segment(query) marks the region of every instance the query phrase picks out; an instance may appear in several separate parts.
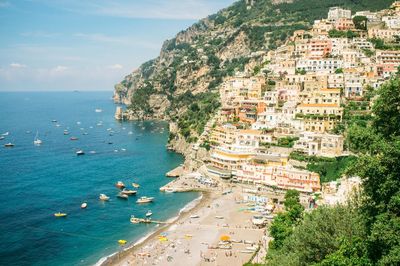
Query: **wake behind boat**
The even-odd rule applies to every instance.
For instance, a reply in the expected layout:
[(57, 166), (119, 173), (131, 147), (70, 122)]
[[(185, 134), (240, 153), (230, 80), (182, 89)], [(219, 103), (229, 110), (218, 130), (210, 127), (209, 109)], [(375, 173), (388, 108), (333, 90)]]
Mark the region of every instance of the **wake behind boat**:
[(38, 130), (37, 132), (33, 142), (35, 146), (36, 145), (38, 146), (42, 144), (42, 139), (41, 141), (38, 137)]

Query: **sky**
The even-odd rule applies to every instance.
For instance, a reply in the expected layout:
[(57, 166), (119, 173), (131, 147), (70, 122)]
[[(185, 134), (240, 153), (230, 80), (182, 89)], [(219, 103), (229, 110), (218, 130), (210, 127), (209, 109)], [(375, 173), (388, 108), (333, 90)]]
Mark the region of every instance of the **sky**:
[(202, 18), (230, 5), (236, 0), (49, 0), (0, 0), (0, 91), (46, 91), (69, 90), (112, 90), (114, 85), (120, 81), (142, 63), (158, 56), (163, 42)]

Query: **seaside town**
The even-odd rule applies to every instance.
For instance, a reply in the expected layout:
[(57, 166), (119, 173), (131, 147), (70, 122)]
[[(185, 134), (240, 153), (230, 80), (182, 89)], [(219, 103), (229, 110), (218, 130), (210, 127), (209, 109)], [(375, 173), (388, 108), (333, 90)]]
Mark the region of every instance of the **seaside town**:
[[(371, 93), (397, 73), (400, 62), (400, 49), (387, 49), (400, 41), (400, 1), (396, 1), (389, 9), (373, 12), (367, 10), (354, 13), (341, 7), (331, 7), (326, 18), (315, 21), (310, 30), (298, 30), (275, 50), (259, 51), (264, 56), (261, 64), (247, 65), (245, 71), (237, 73), (223, 82), (219, 89), (221, 107), (208, 123), (197, 142), (191, 145), (191, 151), (184, 164), (166, 174), (176, 179), (159, 190), (167, 192), (200, 191), (204, 193), (200, 203), (181, 217), (171, 226), (161, 229), (153, 237), (113, 258), (109, 258), (109, 263), (123, 265), (240, 265), (247, 263), (263, 263), (271, 238), (268, 233), (268, 227), (276, 214), (283, 211), (286, 190), (294, 190), (299, 192), (301, 204), (309, 211), (317, 206), (344, 203), (361, 184), (360, 177), (340, 176), (336, 180), (324, 179), (319, 172), (308, 168), (310, 162), (344, 160), (353, 156), (342, 130), (347, 115), (371, 115)], [(122, 118), (122, 109), (118, 108), (116, 118)], [(208, 156), (202, 153), (200, 148), (208, 148)], [(250, 9), (253, 1), (248, 1)]]

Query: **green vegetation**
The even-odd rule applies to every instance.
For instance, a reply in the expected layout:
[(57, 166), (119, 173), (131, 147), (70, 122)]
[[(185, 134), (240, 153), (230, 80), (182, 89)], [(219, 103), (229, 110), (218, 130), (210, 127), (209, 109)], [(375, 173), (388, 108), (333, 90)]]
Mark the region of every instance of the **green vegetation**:
[(341, 31), (334, 29), (333, 29), (328, 32), (330, 38), (347, 38), (351, 39), (359, 36), (358, 34), (350, 30), (346, 31)]
[(367, 30), (367, 21), (368, 21), (367, 17), (363, 16), (356, 16), (354, 17), (353, 18), (353, 22), (355, 26), (356, 29), (363, 30)]
[(377, 38), (372, 38), (367, 40), (369, 41), (374, 45), (375, 49), (384, 50), (400, 50), (400, 45), (397, 43), (386, 43), (383, 39)]
[(135, 91), (135, 92), (132, 97), (132, 101), (130, 107), (134, 112), (138, 112), (141, 111), (146, 115), (150, 115), (154, 112), (153, 111), (149, 104), (149, 99), (150, 97), (155, 91), (152, 85), (149, 82), (145, 84), (145, 86)]
[(188, 93), (181, 99), (184, 101), (190, 101), (192, 102), (186, 112), (179, 116), (178, 125), (180, 130), (180, 134), (185, 137), (188, 142), (193, 142), (197, 141), (197, 138), (193, 137), (192, 134), (194, 132), (199, 135), (203, 132), (205, 125), (211, 116), (214, 112), (220, 105), (219, 100), (217, 95), (213, 93), (202, 93), (194, 95)]
[[(270, 227), (270, 234), (278, 240), (273, 242), (267, 256), (267, 265), (315, 265), (320, 266), (369, 265), (400, 265), (400, 163), (400, 113), (398, 109), (400, 102), (400, 81), (398, 77), (381, 86), (377, 92), (378, 99), (373, 103), (371, 123), (363, 125), (353, 124), (345, 131), (352, 141), (352, 150), (358, 153), (348, 167), (346, 174), (359, 177), (363, 180), (362, 189), (350, 200), (349, 204), (332, 207), (320, 207), (313, 211), (303, 215), (293, 223), (289, 223), (281, 218), (283, 214), (279, 214), (272, 224), (279, 224)], [(299, 159), (300, 154), (292, 154), (292, 157)]]
[(277, 144), (272, 144), (275, 146), (281, 147), (292, 148), (297, 140), (300, 138), (296, 137), (283, 137), (278, 139)]
[(317, 172), (320, 176), (322, 184), (326, 182), (334, 181), (342, 177), (342, 176), (346, 171), (355, 161), (357, 157), (351, 156), (344, 156), (332, 158), (311, 156), (305, 155), (301, 153), (297, 152), (292, 152), (289, 158), (295, 160), (307, 162), (307, 170), (314, 172)]

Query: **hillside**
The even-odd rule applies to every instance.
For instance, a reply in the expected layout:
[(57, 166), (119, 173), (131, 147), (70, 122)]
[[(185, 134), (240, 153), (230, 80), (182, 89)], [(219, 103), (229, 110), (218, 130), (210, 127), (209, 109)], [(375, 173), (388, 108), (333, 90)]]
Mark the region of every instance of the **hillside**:
[(218, 92), (218, 87), (227, 76), (232, 76), (236, 71), (251, 70), (261, 62), (262, 55), (281, 44), (296, 30), (309, 28), (314, 20), (322, 18), (331, 6), (342, 6), (356, 11), (363, 10), (376, 10), (386, 8), (394, 1), (390, 0), (296, 0), (257, 0), (251, 7), (245, 0), (241, 0), (213, 15), (201, 20), (185, 30), (177, 34), (175, 38), (165, 41), (158, 57), (145, 63), (115, 86), (115, 101), (127, 104), (129, 110), (127, 115), (129, 119), (163, 119), (177, 122), (178, 128), (176, 133), (185, 137), (187, 141), (192, 142), (203, 130), (212, 113), (219, 107)]

